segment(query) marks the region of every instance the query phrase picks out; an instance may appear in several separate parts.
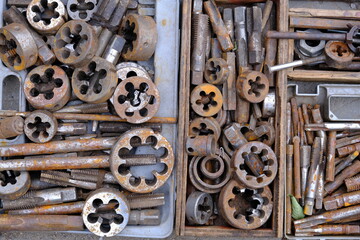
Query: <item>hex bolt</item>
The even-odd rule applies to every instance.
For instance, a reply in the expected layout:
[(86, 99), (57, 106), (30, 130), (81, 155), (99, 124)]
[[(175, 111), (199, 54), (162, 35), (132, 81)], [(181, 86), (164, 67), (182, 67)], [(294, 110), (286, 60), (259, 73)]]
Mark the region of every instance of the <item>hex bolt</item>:
[(2, 139), (15, 137), (22, 134), (24, 129), (24, 122), (23, 118), (18, 116), (13, 116), (15, 117), (10, 117), (4, 118), (0, 120), (0, 138)]
[(360, 172), (360, 161), (358, 160), (357, 160), (353, 162), (354, 163), (343, 170), (343, 171), (336, 176), (334, 181), (326, 184), (324, 188), (326, 194), (330, 194), (333, 192), (343, 184), (345, 179), (348, 178), (355, 176), (356, 174)]
[(0, 231), (4, 232), (7, 231), (35, 231), (33, 230), (40, 231), (84, 231), (83, 221), (81, 216), (54, 215), (21, 215), (13, 216), (5, 214), (0, 215)]
[(55, 204), (68, 202), (75, 201), (79, 198), (79, 194), (73, 186), (68, 188), (55, 188), (36, 191), (30, 191), (25, 194), (21, 198), (13, 200), (7, 200), (1, 199), (2, 210), (9, 210), (24, 209), (47, 205), (51, 205)]
[(9, 146), (4, 146), (0, 147), (0, 156), (3, 157), (17, 156), (46, 154), (59, 153), (73, 152), (84, 151), (103, 150), (110, 149), (114, 145), (118, 138), (92, 138), (90, 139), (67, 140), (61, 141), (56, 141), (40, 144), (35, 143), (17, 144)]

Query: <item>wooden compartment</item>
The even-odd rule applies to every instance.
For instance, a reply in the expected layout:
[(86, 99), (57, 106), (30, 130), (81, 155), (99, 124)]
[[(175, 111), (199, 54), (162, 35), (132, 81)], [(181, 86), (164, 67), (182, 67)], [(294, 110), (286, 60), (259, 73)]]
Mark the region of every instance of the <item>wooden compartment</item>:
[[(284, 188), (284, 163), (286, 150), (285, 134), (286, 118), (285, 120), (286, 104), (286, 90), (287, 76), (285, 71), (281, 71), (276, 74), (276, 82), (275, 86), (276, 94), (276, 109), (275, 124), (276, 134), (275, 147), (274, 149), (277, 156), (279, 167), (277, 176), (272, 184), (273, 201), (274, 205), (272, 215), (268, 221), (270, 223), (266, 228), (262, 227), (254, 230), (246, 230), (236, 229), (229, 226), (190, 226), (186, 225), (185, 209), (186, 204), (188, 177), (188, 168), (189, 160), (185, 148), (186, 137), (188, 136), (188, 129), (190, 118), (190, 76), (191, 20), (192, 0), (184, 0), (182, 8), (182, 25), (180, 62), (179, 111), (178, 134), (178, 145), (177, 158), (178, 162), (177, 169), (177, 187), (176, 220), (175, 229), (177, 235), (185, 236), (204, 237), (260, 237), (276, 237), (281, 238), (283, 234)], [(288, 31), (288, 0), (278, 0), (273, 2), (277, 12), (277, 31)], [(278, 40), (277, 64), (287, 63), (288, 53), (288, 40)], [(250, 3), (256, 1), (246, 1)]]

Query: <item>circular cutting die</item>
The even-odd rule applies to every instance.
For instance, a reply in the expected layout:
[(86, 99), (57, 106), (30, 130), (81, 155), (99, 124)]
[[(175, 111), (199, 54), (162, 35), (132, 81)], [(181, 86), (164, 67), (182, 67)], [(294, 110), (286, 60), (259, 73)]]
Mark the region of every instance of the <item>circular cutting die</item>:
[(189, 129), (189, 135), (214, 135), (216, 142), (219, 138), (221, 133), (221, 129), (219, 124), (214, 118), (210, 117), (208, 118), (198, 117), (191, 121)]
[(122, 81), (130, 77), (134, 77), (135, 76), (147, 78), (150, 80), (151, 80), (151, 78), (147, 71), (141, 66), (139, 64), (132, 62), (123, 62), (117, 65), (116, 64), (117, 75), (120, 81)]
[(215, 86), (211, 84), (202, 84), (197, 86), (192, 90), (190, 99), (191, 101), (191, 105), (193, 110), (198, 114), (205, 117), (209, 117), (214, 115), (216, 114), (221, 110), (223, 102), (223, 97), (219, 89)]
[[(225, 153), (221, 153), (218, 151), (216, 155), (204, 157), (193, 157), (190, 162), (189, 167), (189, 177), (191, 182), (195, 188), (201, 191), (211, 194), (220, 192), (222, 187), (230, 180), (232, 170), (231, 167), (231, 161), (229, 157)], [(218, 177), (214, 179), (214, 175), (221, 175)], [(202, 164), (203, 160), (206, 163)], [(202, 172), (206, 172), (205, 174)], [(210, 178), (209, 175), (210, 172)]]
[(28, 101), (34, 108), (55, 111), (61, 108), (69, 101), (71, 94), (71, 89), (70, 85), (69, 80), (65, 72), (61, 68), (57, 66), (46, 65), (42, 65), (31, 70), (26, 77), (24, 84), (24, 90), (25, 96)]
[(147, 121), (153, 117), (157, 112), (159, 108), (160, 104), (160, 95), (158, 90), (155, 84), (150, 80), (146, 78), (142, 77), (130, 77), (121, 82), (116, 88), (113, 97), (113, 104), (115, 109), (117, 113), (120, 117), (126, 119), (130, 123), (139, 124)]
[(258, 103), (264, 100), (267, 95), (269, 91), (269, 83), (268, 79), (263, 73), (255, 71), (248, 71), (241, 75), (239, 75), (236, 85), (237, 91), (240, 97), (249, 102), (254, 103)]
[(53, 50), (58, 60), (63, 63), (77, 67), (81, 66), (89, 62), (94, 56), (97, 50), (98, 42), (97, 37), (94, 30), (92, 26), (83, 21), (79, 20), (72, 20), (65, 23), (58, 31), (55, 36), (55, 42)]
[[(243, 183), (246, 187), (255, 189), (264, 187), (270, 184), (275, 178), (277, 173), (278, 165), (277, 159), (275, 154), (271, 148), (265, 144), (261, 142), (254, 141), (246, 144), (236, 150), (233, 156), (233, 166), (235, 169), (235, 174), (242, 184)], [(247, 166), (246, 167), (245, 158), (251, 153), (259, 156), (264, 165), (262, 172), (259, 176), (255, 176)]]
[(61, 0), (32, 0), (29, 4), (27, 8), (26, 16), (29, 23), (34, 29), (41, 33), (46, 34), (55, 34), (60, 27), (67, 21), (67, 12), (65, 7)]
[(30, 187), (31, 183), (30, 174), (26, 171), (17, 171), (7, 170), (9, 171), (4, 171), (0, 172), (0, 197), (1, 199), (12, 200), (16, 199), (22, 196), (27, 192)]
[(343, 68), (348, 66), (352, 61), (354, 57), (354, 53), (351, 51), (346, 43), (339, 41), (328, 41), (325, 47), (326, 62), (328, 66), (336, 68)]
[(188, 221), (192, 224), (204, 225), (208, 222), (210, 218), (213, 213), (213, 200), (210, 194), (197, 191), (191, 193), (187, 199), (186, 204), (186, 216)]
[(109, 62), (102, 58), (98, 57), (94, 57), (89, 63), (82, 67), (76, 68), (73, 74), (72, 79), (72, 87), (75, 95), (81, 100), (90, 103), (101, 103), (107, 101), (113, 94), (117, 85), (117, 79), (115, 67)]
[(79, 20), (88, 21), (92, 18), (93, 14), (97, 9), (97, 0), (68, 0), (67, 5), (67, 11), (70, 18), (74, 20)]
[[(112, 153), (110, 157), (110, 168), (114, 176), (122, 187), (132, 192), (139, 193), (148, 193), (153, 191), (164, 185), (164, 184), (170, 176), (174, 167), (174, 155), (173, 150), (170, 144), (166, 139), (166, 138), (150, 129), (142, 128), (131, 130), (122, 135), (112, 149)], [(152, 170), (152, 179), (145, 178), (144, 176), (136, 176), (132, 174), (130, 165), (127, 161), (131, 158), (137, 157), (129, 153), (131, 152), (141, 145), (150, 145), (154, 150), (163, 152), (161, 156), (156, 156), (156, 163), (151, 164), (157, 164), (161, 163), (164, 168), (160, 171)]]
[(47, 111), (41, 110), (37, 110), (33, 112), (25, 119), (24, 129), (25, 135), (32, 141), (38, 143), (44, 143), (49, 141), (55, 136), (57, 131), (58, 125), (57, 119), (53, 116), (53, 114)]
[(230, 73), (228, 64), (227, 63), (224, 59), (220, 58), (210, 58), (206, 63), (205, 67), (204, 76), (207, 82), (211, 84), (218, 85), (224, 83), (227, 79)]
[(126, 41), (126, 43), (122, 52), (123, 59), (134, 61), (147, 61), (154, 54), (156, 46), (157, 40), (157, 31), (156, 24), (153, 18), (148, 16), (144, 16), (136, 14), (128, 14), (123, 20), (120, 28), (119, 33)]
[(116, 235), (122, 231), (126, 226), (128, 224), (130, 212), (130, 207), (128, 202), (124, 194), (115, 189), (109, 188), (100, 188), (89, 195), (86, 201), (83, 209), (82, 216), (84, 223), (88, 230), (98, 236), (103, 237), (111, 237)]
[(265, 224), (269, 218), (272, 212), (273, 207), (272, 196), (271, 190), (267, 187), (262, 188), (258, 189), (249, 189), (235, 181), (236, 180), (231, 180), (222, 190), (220, 194), (218, 203), (220, 212), (222, 216), (226, 221), (227, 223), (236, 228), (245, 229), (249, 230), (258, 228)]
[(9, 68), (16, 71), (20, 71), (25, 69), (35, 64), (38, 58), (38, 49), (36, 44), (31, 34), (26, 27), (21, 24), (13, 23), (0, 28), (0, 49), (1, 59), (4, 64)]

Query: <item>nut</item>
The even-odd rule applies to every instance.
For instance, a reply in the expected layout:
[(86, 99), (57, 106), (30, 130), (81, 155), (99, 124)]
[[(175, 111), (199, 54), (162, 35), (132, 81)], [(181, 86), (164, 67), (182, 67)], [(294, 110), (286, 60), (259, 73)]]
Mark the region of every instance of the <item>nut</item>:
[(348, 66), (352, 61), (354, 57), (354, 53), (351, 51), (346, 43), (339, 41), (328, 41), (325, 47), (326, 62), (328, 66), (336, 68), (340, 68), (340, 69)]
[(107, 101), (113, 94), (115, 90), (117, 84), (117, 80), (116, 71), (114, 65), (110, 63), (104, 59), (99, 57), (94, 57), (89, 63), (80, 68), (76, 68), (73, 74), (72, 79), (72, 87), (75, 95), (81, 100), (90, 103), (101, 103)]
[(67, 5), (67, 11), (70, 18), (74, 20), (78, 20), (89, 21), (92, 17), (93, 13), (97, 10), (97, 0), (68, 0)]
[(254, 103), (258, 103), (264, 100), (268, 93), (269, 89), (269, 83), (268, 79), (263, 73), (255, 71), (247, 71), (240, 75), (239, 76), (236, 85), (237, 91), (240, 97), (249, 102)]
[(32, 141), (38, 143), (44, 143), (50, 141), (55, 135), (57, 131), (58, 127), (58, 123), (55, 117), (50, 112), (43, 110), (36, 110), (31, 113), (25, 120), (25, 122), (24, 131), (27, 137)]
[(248, 131), (249, 130), (249, 126), (247, 125), (242, 125), (238, 123), (232, 123), (228, 125), (223, 129), (223, 132), (226, 138), (231, 145), (236, 149), (242, 146), (247, 143), (247, 140), (243, 134), (244, 131)]
[(32, 27), (40, 33), (47, 34), (55, 34), (60, 27), (67, 21), (67, 12), (65, 7), (61, 0), (32, 0), (27, 8), (26, 16), (29, 23)]
[[(296, 46), (300, 53), (307, 57), (314, 57), (318, 56), (322, 54), (324, 50), (326, 41), (324, 40), (307, 40), (301, 39), (303, 40), (299, 40), (296, 42)], [(303, 31), (300, 32), (311, 33), (322, 33), (322, 32), (316, 29), (307, 29)]]
[(189, 129), (189, 134), (192, 135), (214, 135), (216, 142), (219, 138), (221, 133), (221, 129), (219, 124), (215, 119), (211, 117), (207, 118), (198, 117), (191, 121)]
[(145, 122), (152, 118), (157, 112), (159, 108), (160, 102), (160, 97), (159, 92), (156, 86), (152, 81), (147, 78), (141, 77), (135, 76), (137, 77), (131, 77), (126, 79), (119, 84), (116, 89), (113, 96), (113, 104), (116, 111), (118, 115), (122, 118), (126, 119), (128, 122), (137, 124)]
[[(235, 174), (241, 183), (250, 188), (256, 189), (261, 188), (268, 185), (275, 179), (277, 172), (278, 166), (277, 159), (275, 154), (271, 148), (265, 144), (261, 142), (253, 141), (255, 142), (250, 142), (237, 149), (232, 157), (233, 161), (233, 166), (235, 169)], [(264, 164), (264, 166), (262, 170), (262, 174), (258, 175), (259, 174), (253, 172), (249, 172), (246, 167), (247, 158), (249, 154), (253, 154), (258, 155)]]
[(0, 47), (1, 59), (6, 66), (11, 69), (16, 71), (20, 71), (25, 69), (35, 64), (37, 60), (38, 56), (38, 51), (37, 46), (31, 34), (23, 24), (13, 23), (0, 28)]
[(98, 236), (103, 237), (111, 237), (116, 235), (122, 231), (126, 226), (128, 224), (130, 212), (130, 207), (125, 195), (118, 190), (110, 188), (100, 188), (89, 195), (86, 201), (83, 209), (82, 216), (84, 223), (88, 230)]
[(224, 83), (227, 79), (230, 73), (229, 67), (227, 63), (224, 59), (220, 58), (210, 58), (206, 63), (205, 67), (204, 76), (207, 82), (211, 84), (218, 85)]
[[(132, 192), (141, 193), (148, 193), (153, 191), (164, 185), (164, 184), (170, 176), (174, 167), (174, 154), (170, 143), (161, 135), (152, 131), (151, 129), (141, 128), (137, 129), (131, 130), (122, 135), (112, 149), (112, 153), (110, 157), (110, 167), (112, 173), (122, 187)], [(131, 170), (130, 166), (127, 166), (127, 159), (140, 159), (145, 156), (139, 155), (131, 155), (130, 153), (143, 145), (150, 145), (157, 152), (155, 165), (162, 165), (162, 170), (153, 170), (151, 173), (153, 178), (149, 178), (145, 176), (134, 175)]]
[(128, 14), (122, 22), (123, 22), (120, 28), (119, 33), (126, 41), (122, 55), (124, 59), (134, 61), (147, 61), (154, 54), (157, 41), (157, 33), (156, 24), (153, 18), (148, 16), (143, 16), (136, 14)]
[(122, 81), (126, 79), (127, 78), (137, 76), (147, 78), (150, 80), (151, 80), (151, 78), (147, 71), (141, 66), (139, 64), (132, 62), (123, 62), (116, 65), (117, 73), (119, 80)]
[(79, 20), (72, 20), (65, 23), (58, 31), (55, 36), (55, 46), (53, 50), (58, 60), (65, 64), (71, 65), (77, 67), (84, 65), (90, 61), (94, 56), (96, 52), (97, 48), (98, 42), (95, 32), (92, 26), (83, 21)]
[(186, 216), (188, 221), (192, 224), (197, 224), (202, 225), (207, 223), (213, 213), (213, 200), (210, 194), (197, 191), (195, 191), (191, 193), (187, 199), (186, 204)]
[(66, 74), (60, 67), (56, 66), (47, 65), (43, 65), (33, 69), (33, 70), (29, 72), (25, 80), (24, 85), (24, 90), (25, 96), (29, 103), (35, 108), (39, 109), (43, 109), (55, 111), (61, 108), (69, 101), (71, 93), (70, 85), (69, 80)]
[(267, 186), (263, 188), (257, 189), (249, 189), (235, 181), (236, 180), (231, 180), (222, 190), (219, 197), (219, 209), (222, 216), (230, 225), (236, 228), (245, 229), (249, 230), (258, 228), (267, 222), (272, 212), (273, 207), (272, 196), (271, 190)]
[(15, 171), (9, 170), (11, 171), (6, 171), (0, 172), (0, 197), (1, 199), (12, 200), (16, 199), (20, 197), (26, 193), (29, 189), (31, 184), (30, 176), (28, 172), (24, 171)]
[(219, 89), (215, 86), (211, 84), (200, 84), (193, 89), (191, 93), (191, 105), (193, 110), (198, 114), (205, 117), (209, 117), (214, 115), (220, 111), (222, 107), (223, 101), (223, 97)]

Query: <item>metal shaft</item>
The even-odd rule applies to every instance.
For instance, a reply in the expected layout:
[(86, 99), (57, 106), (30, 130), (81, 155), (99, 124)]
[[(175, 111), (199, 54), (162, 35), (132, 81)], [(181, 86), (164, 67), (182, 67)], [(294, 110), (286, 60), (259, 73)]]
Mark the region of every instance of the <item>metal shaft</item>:
[(359, 204), (360, 202), (360, 191), (356, 191), (354, 192), (346, 193), (338, 196), (332, 197), (328, 197), (324, 199), (324, 208), (327, 210), (334, 210), (342, 207), (346, 207)]
[(133, 124), (127, 123), (113, 122), (103, 122), (99, 124), (99, 128), (100, 132), (113, 133), (123, 133), (129, 130), (137, 128), (150, 128), (155, 132), (161, 132), (162, 130), (162, 125), (157, 123), (153, 123)]
[(266, 35), (267, 38), (284, 39), (293, 39), (302, 40), (300, 39), (307, 40), (330, 40), (345, 41), (346, 39), (346, 34), (334, 33), (317, 33), (297, 32), (284, 32), (272, 31), (268, 31)]
[(359, 190), (360, 190), (360, 175), (357, 175), (357, 176), (345, 179), (345, 184), (348, 192)]
[(324, 235), (345, 235), (356, 234), (360, 233), (360, 226), (356, 225), (319, 225), (314, 227), (302, 229), (296, 229), (295, 236), (305, 236)]
[(336, 137), (336, 131), (330, 131), (328, 135), (327, 157), (326, 176), (326, 181), (330, 182), (335, 180), (335, 155)]
[(311, 148), (311, 146), (301, 146), (300, 149), (300, 158), (301, 176), (301, 191), (302, 201), (302, 205), (304, 205), (305, 196), (307, 179), (308, 175), (308, 170), (310, 166)]
[(294, 175), (294, 194), (295, 198), (300, 199), (301, 199), (301, 180), (300, 157), (300, 138), (297, 136), (296, 135), (293, 139), (294, 157), (294, 163), (293, 167)]
[(82, 135), (87, 133), (87, 124), (85, 123), (58, 123), (57, 135)]
[(360, 143), (355, 143), (357, 144), (350, 145), (343, 147), (339, 148), (336, 150), (339, 156), (339, 157), (343, 157), (356, 151), (360, 151)]
[(56, 153), (63, 153), (70, 152), (87, 151), (102, 150), (111, 149), (116, 142), (118, 138), (93, 138), (89, 139), (68, 140), (60, 141), (54, 141), (40, 144), (36, 143), (16, 144), (17, 145), (3, 146), (0, 147), (0, 156), (3, 157), (31, 155), (49, 154)]
[(360, 152), (357, 151), (353, 152), (354, 153), (348, 155), (345, 159), (338, 164), (335, 169), (335, 173), (336, 175), (340, 173), (342, 170), (351, 165), (354, 160), (359, 154), (359, 153)]
[(24, 124), (24, 120), (22, 117), (18, 116), (14, 116), (14, 117), (5, 118), (0, 120), (0, 139), (15, 137), (23, 133)]
[(320, 131), (318, 130), (327, 131), (336, 131), (355, 130), (360, 130), (360, 123), (338, 123), (330, 122), (326, 122), (324, 123), (306, 124), (305, 126), (305, 130), (308, 131)]
[(289, 196), (287, 195), (292, 194), (293, 194), (293, 176), (292, 178), (293, 172), (293, 145), (287, 145), (286, 158), (286, 227), (286, 232), (287, 234), (291, 234), (291, 212), (292, 214), (291, 205), (291, 201)]

